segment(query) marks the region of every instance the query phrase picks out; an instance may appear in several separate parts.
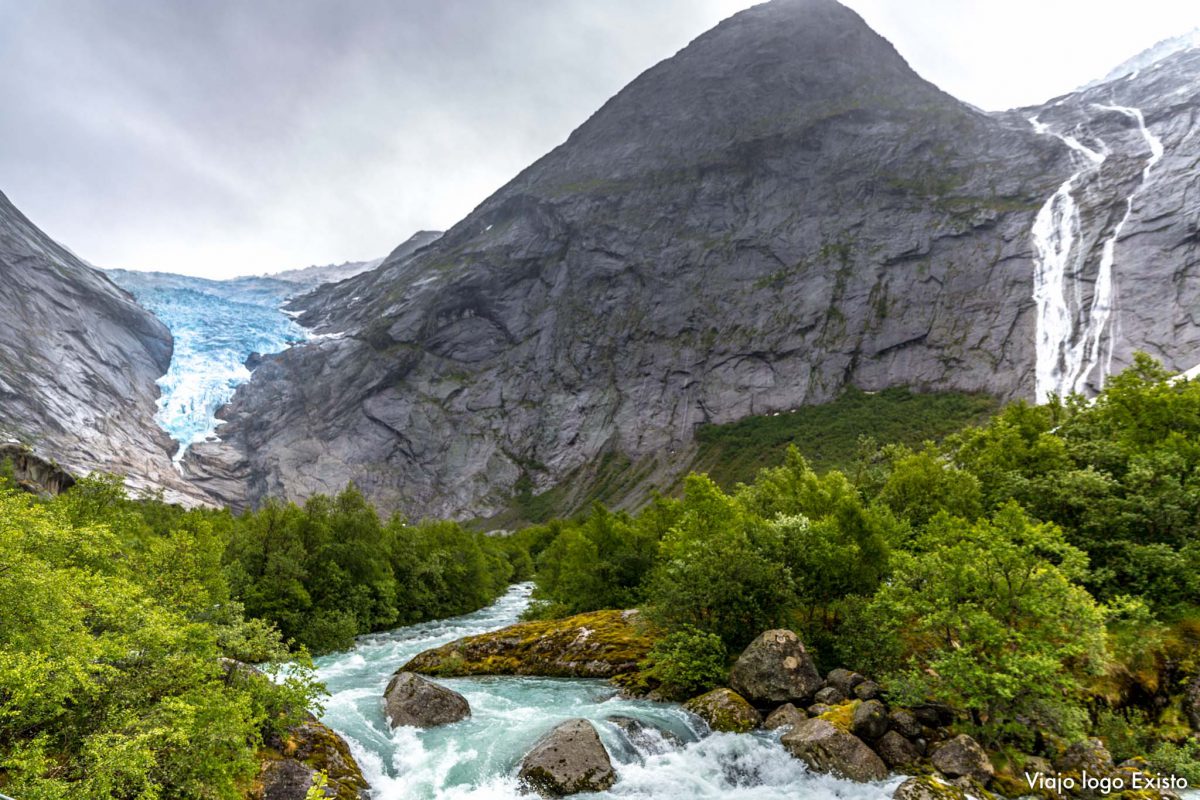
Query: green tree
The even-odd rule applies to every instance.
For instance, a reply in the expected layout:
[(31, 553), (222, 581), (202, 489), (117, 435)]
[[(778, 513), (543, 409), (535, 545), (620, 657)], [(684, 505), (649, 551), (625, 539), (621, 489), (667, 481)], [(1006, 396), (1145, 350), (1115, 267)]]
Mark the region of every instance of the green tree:
[(680, 520), (662, 541), (662, 559), (651, 576), (647, 599), (647, 611), (653, 620), (671, 629), (686, 625), (718, 635), (729, 649), (740, 649), (763, 630), (780, 625), (793, 602), (791, 577), (784, 565), (770, 559), (755, 545), (752, 530), (764, 523), (749, 513), (705, 476), (690, 475), (686, 480)]
[(871, 603), (858, 624), (872, 627), (857, 631), (876, 653), (877, 666), (887, 667), (886, 683), (898, 703), (916, 703), (933, 698), (967, 711), (975, 731), (990, 741), (1023, 732), (1019, 719), (1039, 719), (1048, 725), (1066, 728), (1080, 716), (1082, 682), (1087, 674), (1101, 670), (1106, 663), (1103, 610), (1077, 582), (1086, 570), (1086, 555), (1066, 543), (1057, 526), (1032, 522), (1017, 505), (1011, 503), (1001, 508), (991, 520), (967, 521), (942, 514), (935, 518), (918, 541), (918, 551), (897, 556), (893, 574)]

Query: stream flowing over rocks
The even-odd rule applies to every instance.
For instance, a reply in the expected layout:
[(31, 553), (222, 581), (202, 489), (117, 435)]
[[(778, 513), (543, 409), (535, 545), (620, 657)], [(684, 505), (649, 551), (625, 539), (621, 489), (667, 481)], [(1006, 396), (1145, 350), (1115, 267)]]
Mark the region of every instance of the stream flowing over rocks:
[(870, 783), (855, 783), (828, 775), (813, 774), (779, 744), (783, 730), (743, 734), (705, 733), (703, 724), (675, 704), (622, 699), (606, 680), (509, 676), (437, 678), (437, 683), (464, 696), (471, 708), (470, 718), (425, 730), (403, 726), (392, 729), (385, 714), (383, 693), (395, 670), (418, 653), (462, 637), (491, 631), (514, 623), (528, 603), (531, 585), (516, 585), (494, 605), (462, 617), (416, 625), (360, 638), (353, 650), (317, 659), (319, 675), (331, 692), (322, 720), (347, 740), (377, 800), (497, 800), (522, 797), (518, 771), (523, 760), (548, 733), (561, 724), (580, 719), (590, 721), (610, 757), (616, 780), (608, 790), (588, 797), (621, 797), (657, 800), (719, 798), (723, 800), (886, 800), (903, 780), (901, 775)]

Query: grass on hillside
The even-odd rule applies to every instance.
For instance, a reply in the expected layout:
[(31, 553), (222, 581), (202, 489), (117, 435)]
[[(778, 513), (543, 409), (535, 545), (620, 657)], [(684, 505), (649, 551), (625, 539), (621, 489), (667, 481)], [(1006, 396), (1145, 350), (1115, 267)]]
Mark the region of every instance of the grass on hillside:
[[(721, 425), (702, 425), (697, 431), (698, 452), (692, 464), (679, 475), (679, 485), (658, 487), (668, 494), (677, 491), (687, 471), (705, 472), (723, 488), (729, 489), (739, 482), (750, 482), (760, 469), (782, 464), (788, 445), (795, 443), (816, 471), (851, 467), (856, 457), (861, 437), (871, 437), (879, 444), (898, 443), (918, 445), (927, 440), (938, 440), (967, 426), (982, 422), (1000, 408), (999, 402), (990, 396), (958, 393), (916, 393), (904, 388), (891, 388), (874, 394), (851, 388), (834, 402), (771, 415), (756, 416)], [(608, 452), (593, 464), (579, 468), (553, 488), (534, 494), (529, 476), (523, 476), (507, 509), (491, 517), (470, 523), (476, 529), (515, 529), (580, 512), (596, 501), (613, 507), (632, 492), (643, 491), (654, 466), (649, 460), (635, 465), (625, 455)]]
[(922, 394), (903, 388), (890, 388), (874, 394), (851, 388), (836, 400), (828, 404), (800, 407), (789, 412), (751, 417), (727, 424), (701, 426), (697, 432), (698, 453), (691, 469), (705, 472), (726, 490), (739, 482), (751, 482), (758, 470), (781, 464), (788, 446), (794, 443), (817, 472), (849, 468), (855, 459), (861, 437), (870, 437), (880, 444), (899, 443), (915, 446), (927, 440), (939, 440), (969, 425), (980, 423), (999, 409), (999, 402), (990, 396), (949, 392)]

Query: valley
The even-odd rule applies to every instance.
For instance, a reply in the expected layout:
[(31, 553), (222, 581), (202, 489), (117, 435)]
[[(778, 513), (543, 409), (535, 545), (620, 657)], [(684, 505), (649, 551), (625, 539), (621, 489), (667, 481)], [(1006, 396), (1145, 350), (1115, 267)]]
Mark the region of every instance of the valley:
[[(556, 145), (477, 199), (447, 231), (418, 230), (381, 258), (281, 270), (213, 262), (211, 277), (93, 265), (50, 236), (0, 193), (0, 795), (22, 800), (504, 800), (524, 796), (858, 800), (1177, 800), (1200, 781), (1200, 32), (1161, 41), (1092, 82), (1038, 104), (988, 112), (939, 88), (853, 9), (834, 0), (773, 0), (738, 11), (633, 78)], [(351, 94), (327, 121), (355, 123), (335, 162), (345, 172), (384, 124), (439, 127), (456, 98), (397, 99), (383, 89), (412, 75), (367, 70), (369, 50), (402, 46), (359, 30), (358, 53), (286, 95), (313, 112), (343, 82)], [(401, 219), (437, 193), (414, 182), (404, 209), (314, 186), (305, 164), (286, 164), (306, 215), (260, 206), (267, 188), (226, 193), (230, 237), (266, 225), (302, 240)], [(219, 189), (251, 185), (297, 143), (328, 144), (326, 127), (295, 122), (242, 173), (179, 145), (189, 126), (137, 125)], [(428, 152), (386, 149), (415, 176)], [(255, 48), (256, 69), (303, 50)], [(248, 6), (217, 26), (226, 34), (263, 11)], [(318, 26), (336, 39), (361, 7)], [(570, 82), (529, 88), (532, 106)]]

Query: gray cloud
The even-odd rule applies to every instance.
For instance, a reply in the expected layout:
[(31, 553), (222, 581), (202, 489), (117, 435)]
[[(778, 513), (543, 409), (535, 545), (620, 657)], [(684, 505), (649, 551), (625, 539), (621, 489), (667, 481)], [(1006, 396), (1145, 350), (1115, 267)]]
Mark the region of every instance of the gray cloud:
[[(448, 227), (521, 169), (558, 143), (628, 81), (731, 13), (753, 3), (742, 0), (262, 0), (0, 0), (0, 187), (41, 226), (95, 264), (223, 276), (382, 255), (417, 228)], [(926, 78), (985, 108), (1036, 102), (1098, 75), (1136, 50), (1197, 24), (1176, 0), (1141, 0), (1139, 16), (1073, 0), (849, 0)]]

